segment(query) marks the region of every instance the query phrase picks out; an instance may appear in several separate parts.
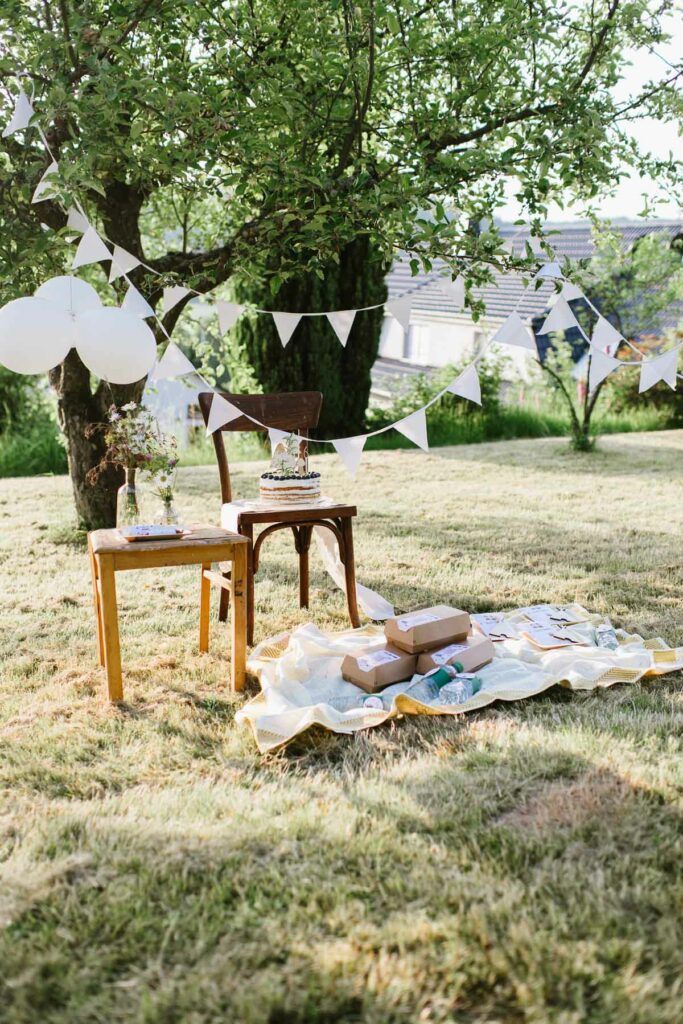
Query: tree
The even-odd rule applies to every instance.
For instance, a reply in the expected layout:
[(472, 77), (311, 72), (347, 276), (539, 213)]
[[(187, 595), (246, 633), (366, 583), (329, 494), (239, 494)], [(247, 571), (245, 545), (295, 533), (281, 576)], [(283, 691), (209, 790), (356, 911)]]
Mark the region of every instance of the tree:
[[(368, 270), (353, 284), (354, 304), (370, 305), (380, 291), (374, 269), (405, 251), (417, 270), (439, 256), (472, 287), (499, 269), (530, 264), (509, 256), (494, 226), (476, 235), (466, 227), (494, 213), (511, 178), (530, 219), (539, 230), (548, 200), (568, 192), (589, 199), (618, 180), (621, 160), (673, 178), (674, 164), (638, 155), (628, 136), (628, 121), (642, 113), (675, 114), (675, 73), (619, 107), (612, 90), (621, 75), (624, 49), (657, 43), (668, 4), (630, 0), (592, 0), (569, 5), (522, 0), (479, 0), (453, 5), (451, 0), (340, 0), (316, 5), (304, 0), (131, 0), (6, 0), (0, 13), (0, 31), (14, 49), (0, 60), (0, 78), (7, 93), (15, 90), (18, 70), (25, 71), (60, 169), (60, 202), (29, 203), (35, 184), (49, 162), (34, 128), (24, 144), (8, 138), (0, 174), (0, 245), (7, 270), (0, 285), (5, 299), (28, 293), (47, 275), (68, 266), (64, 208), (80, 196), (90, 218), (110, 240), (143, 259), (161, 278), (139, 267), (131, 278), (155, 307), (164, 284), (181, 283), (206, 292), (231, 279), (236, 288), (268, 288), (274, 306), (314, 297), (312, 283), (301, 286), (304, 275), (322, 276), (325, 294), (342, 296), (349, 284), (338, 280), (357, 247), (368, 250)], [(90, 527), (113, 521), (115, 475), (91, 490), (84, 483), (88, 469), (101, 458), (98, 439), (84, 440), (84, 425), (103, 418), (106, 405), (136, 397), (143, 386), (111, 389), (91, 379), (74, 351), (50, 376), (58, 396), (79, 517)], [(310, 362), (347, 375), (362, 400), (377, 339), (360, 324), (348, 352), (330, 363), (330, 350)], [(302, 386), (288, 375), (304, 362), (303, 339), (287, 354), (271, 345), (267, 358), (288, 364), (287, 386)], [(163, 318), (170, 333), (182, 311), (182, 303)]]
[[(652, 232), (627, 247), (620, 231), (605, 224), (595, 226), (595, 250), (591, 260), (572, 277), (598, 310), (627, 340), (632, 342), (643, 335), (662, 335), (659, 326), (662, 313), (670, 308), (678, 308), (683, 296), (683, 251), (679, 242), (665, 235)], [(572, 446), (578, 451), (590, 451), (595, 445), (593, 419), (600, 397), (613, 378), (607, 377), (594, 388), (589, 387), (591, 358), (587, 343), (582, 346), (588, 354), (584, 380), (576, 387), (573, 349), (561, 335), (555, 338), (540, 365), (569, 412), (572, 434)], [(589, 338), (597, 316), (580, 299), (574, 306), (574, 312)], [(620, 353), (626, 359), (638, 358), (623, 344)], [(622, 370), (621, 373), (637, 374), (637, 370)]]

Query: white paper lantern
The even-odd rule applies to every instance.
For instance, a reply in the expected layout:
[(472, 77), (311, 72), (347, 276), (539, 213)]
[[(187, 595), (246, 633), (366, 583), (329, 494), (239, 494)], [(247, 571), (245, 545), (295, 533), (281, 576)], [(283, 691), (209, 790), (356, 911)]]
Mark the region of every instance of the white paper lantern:
[(117, 307), (102, 307), (78, 315), (76, 322), (76, 348), (81, 359), (94, 374), (116, 384), (127, 384), (136, 382), (145, 376), (154, 364), (156, 356), (156, 342), (153, 332), (140, 318)]
[(66, 275), (52, 278), (41, 285), (35, 293), (35, 297), (55, 303), (65, 310), (76, 313), (81, 313), (89, 310), (101, 308), (102, 303), (95, 289), (88, 283), (75, 276)]
[(0, 309), (0, 363), (17, 373), (32, 374), (44, 373), (56, 366), (64, 359), (75, 342), (74, 322), (72, 316), (55, 304), (33, 297), (23, 297), (12, 301)]

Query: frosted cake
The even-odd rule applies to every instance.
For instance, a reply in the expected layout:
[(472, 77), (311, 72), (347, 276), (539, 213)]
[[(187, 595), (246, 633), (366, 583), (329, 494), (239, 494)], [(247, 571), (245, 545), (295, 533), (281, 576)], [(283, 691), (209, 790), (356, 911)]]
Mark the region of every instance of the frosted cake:
[(260, 476), (260, 500), (268, 506), (309, 504), (318, 500), (321, 494), (320, 473), (310, 472), (308, 466), (307, 443), (294, 435), (289, 435), (277, 444), (274, 450), (270, 470)]

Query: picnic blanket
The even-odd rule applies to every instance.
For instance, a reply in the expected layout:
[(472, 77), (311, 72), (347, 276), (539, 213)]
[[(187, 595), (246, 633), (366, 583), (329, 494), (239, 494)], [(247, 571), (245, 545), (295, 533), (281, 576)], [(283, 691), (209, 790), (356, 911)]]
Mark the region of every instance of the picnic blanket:
[(507, 636), (494, 642), (495, 656), (492, 662), (476, 672), (482, 682), (481, 689), (463, 704), (447, 705), (427, 698), (420, 676), (381, 690), (382, 708), (366, 708), (360, 703), (367, 694), (341, 677), (341, 663), (345, 653), (382, 646), (385, 637), (381, 627), (374, 625), (327, 635), (310, 623), (262, 642), (252, 651), (247, 668), (258, 676), (263, 690), (237, 712), (236, 721), (249, 723), (260, 751), (265, 753), (282, 746), (315, 724), (344, 735), (377, 726), (387, 720), (404, 714), (453, 715), (480, 709), (497, 700), (514, 701), (533, 696), (559, 684), (573, 690), (591, 690), (683, 669), (683, 647), (671, 648), (660, 638), (649, 639), (617, 629), (618, 649), (611, 650), (596, 646), (595, 627), (606, 621), (603, 617), (572, 604), (570, 617), (581, 620), (566, 628), (575, 641), (566, 647), (544, 650), (531, 639), (535, 630), (543, 627), (535, 620), (542, 616), (538, 609), (554, 606), (535, 606), (496, 615), (475, 617), (475, 628), (483, 632), (496, 629)]

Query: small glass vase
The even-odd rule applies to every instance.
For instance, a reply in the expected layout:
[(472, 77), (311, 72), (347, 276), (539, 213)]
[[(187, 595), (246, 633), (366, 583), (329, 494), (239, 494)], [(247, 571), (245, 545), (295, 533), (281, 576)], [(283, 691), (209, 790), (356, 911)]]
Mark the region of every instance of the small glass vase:
[(125, 482), (117, 491), (117, 511), (116, 522), (117, 528), (135, 526), (143, 523), (142, 508), (142, 490), (136, 476), (136, 468), (125, 468)]
[(161, 505), (154, 518), (155, 525), (181, 526), (180, 516), (174, 504), (174, 495), (171, 493), (161, 496)]

